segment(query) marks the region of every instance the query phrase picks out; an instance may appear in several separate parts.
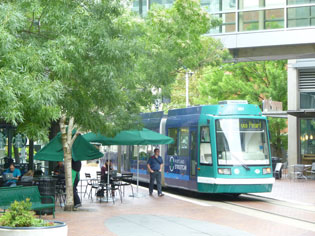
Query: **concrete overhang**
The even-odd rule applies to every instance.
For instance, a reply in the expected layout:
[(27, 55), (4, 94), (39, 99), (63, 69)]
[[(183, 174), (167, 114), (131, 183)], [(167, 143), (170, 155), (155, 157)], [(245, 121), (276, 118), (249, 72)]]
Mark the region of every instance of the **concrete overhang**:
[(235, 62), (247, 61), (264, 60), (294, 59), (313, 58), (315, 57), (315, 27), (310, 28), (300, 28), (263, 31), (259, 31), (245, 32), (229, 34), (211, 35), (213, 37), (220, 40), (223, 44), (231, 53)]
[(287, 111), (271, 111), (267, 112), (262, 112), (262, 115), (269, 117), (280, 118), (288, 118), (288, 116)]
[(300, 118), (315, 118), (315, 109), (308, 109), (304, 110), (289, 110), (288, 109), (287, 114), (290, 115)]

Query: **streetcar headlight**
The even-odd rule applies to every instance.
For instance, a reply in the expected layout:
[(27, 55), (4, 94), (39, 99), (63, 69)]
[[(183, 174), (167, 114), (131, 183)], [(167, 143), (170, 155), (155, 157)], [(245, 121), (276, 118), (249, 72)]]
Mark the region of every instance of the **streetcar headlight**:
[(229, 168), (218, 168), (218, 174), (231, 175), (231, 169)]
[(267, 168), (263, 168), (263, 174), (271, 174), (271, 168), (269, 167)]

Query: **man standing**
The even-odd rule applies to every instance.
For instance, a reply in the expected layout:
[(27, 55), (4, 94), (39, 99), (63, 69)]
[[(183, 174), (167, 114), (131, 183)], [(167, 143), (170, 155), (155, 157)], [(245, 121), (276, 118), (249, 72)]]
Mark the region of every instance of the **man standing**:
[(163, 165), (163, 161), (160, 155), (160, 151), (157, 147), (155, 150), (154, 148), (154, 155), (151, 157), (149, 159), (147, 163), (147, 167), (150, 173), (150, 176), (149, 193), (151, 197), (153, 193), (154, 183), (155, 179), (157, 183), (158, 196), (160, 197), (165, 195), (162, 193), (161, 178), (161, 173)]
[(15, 168), (14, 163), (11, 163), (9, 167), (4, 173), (5, 174), (7, 174), (11, 173), (13, 177), (12, 178), (7, 180), (4, 184), (4, 186), (15, 187), (17, 183), (17, 182), (21, 176), (21, 173), (19, 169)]

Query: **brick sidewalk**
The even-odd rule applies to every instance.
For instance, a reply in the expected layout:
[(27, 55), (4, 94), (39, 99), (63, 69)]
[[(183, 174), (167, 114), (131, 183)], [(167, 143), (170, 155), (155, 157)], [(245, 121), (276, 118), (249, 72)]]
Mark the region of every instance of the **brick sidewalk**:
[(315, 205), (315, 180), (298, 180), (283, 179), (279, 180), (276, 180), (271, 193), (260, 193), (255, 195), (257, 195), (276, 199), (294, 202), (298, 202), (302, 204), (310, 204)]
[[(122, 204), (117, 198), (116, 203), (101, 203), (85, 199), (82, 208), (75, 212), (64, 212), (59, 206), (56, 215), (56, 220), (63, 221), (67, 223), (69, 227), (69, 236), (109, 236), (113, 235), (122, 236), (145, 236), (149, 235), (156, 236), (175, 236), (180, 234), (182, 236), (202, 236), (206, 235), (223, 236), (241, 236), (258, 235), (279, 236), (283, 235), (310, 236), (315, 234), (315, 232), (305, 230), (292, 225), (280, 223), (268, 218), (262, 218), (257, 215), (251, 215), (211, 205), (197, 199), (192, 199), (192, 201), (188, 201), (173, 197), (169, 194), (160, 198), (155, 195), (152, 197), (148, 197), (148, 191), (141, 188), (140, 191), (144, 196), (140, 198), (131, 198), (127, 192)], [(286, 192), (284, 186), (294, 186), (298, 187), (300, 183), (292, 183), (287, 180), (275, 183), (274, 195)], [(301, 183), (305, 186), (308, 186), (312, 183)]]

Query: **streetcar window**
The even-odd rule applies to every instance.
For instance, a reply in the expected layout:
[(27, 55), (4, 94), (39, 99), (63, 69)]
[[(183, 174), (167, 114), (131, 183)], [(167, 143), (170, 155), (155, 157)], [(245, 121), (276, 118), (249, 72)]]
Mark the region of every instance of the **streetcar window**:
[(187, 128), (181, 128), (179, 134), (179, 155), (182, 156), (188, 156), (189, 154), (189, 129)]
[(259, 119), (247, 119), (244, 118), (240, 119), (221, 119), (216, 121), (216, 128), (218, 164), (221, 165), (269, 165), (269, 148), (267, 136), (267, 129), (265, 120)]
[(208, 126), (204, 126), (200, 127), (200, 164), (212, 164), (212, 155), (210, 139), (210, 130)]
[(173, 144), (169, 144), (168, 147), (168, 155), (177, 155), (177, 136), (178, 132), (177, 128), (169, 128), (168, 131), (168, 136), (174, 139), (174, 143)]
[(205, 143), (210, 143), (210, 130), (208, 126), (203, 126), (202, 128), (201, 126), (200, 133), (200, 142)]

